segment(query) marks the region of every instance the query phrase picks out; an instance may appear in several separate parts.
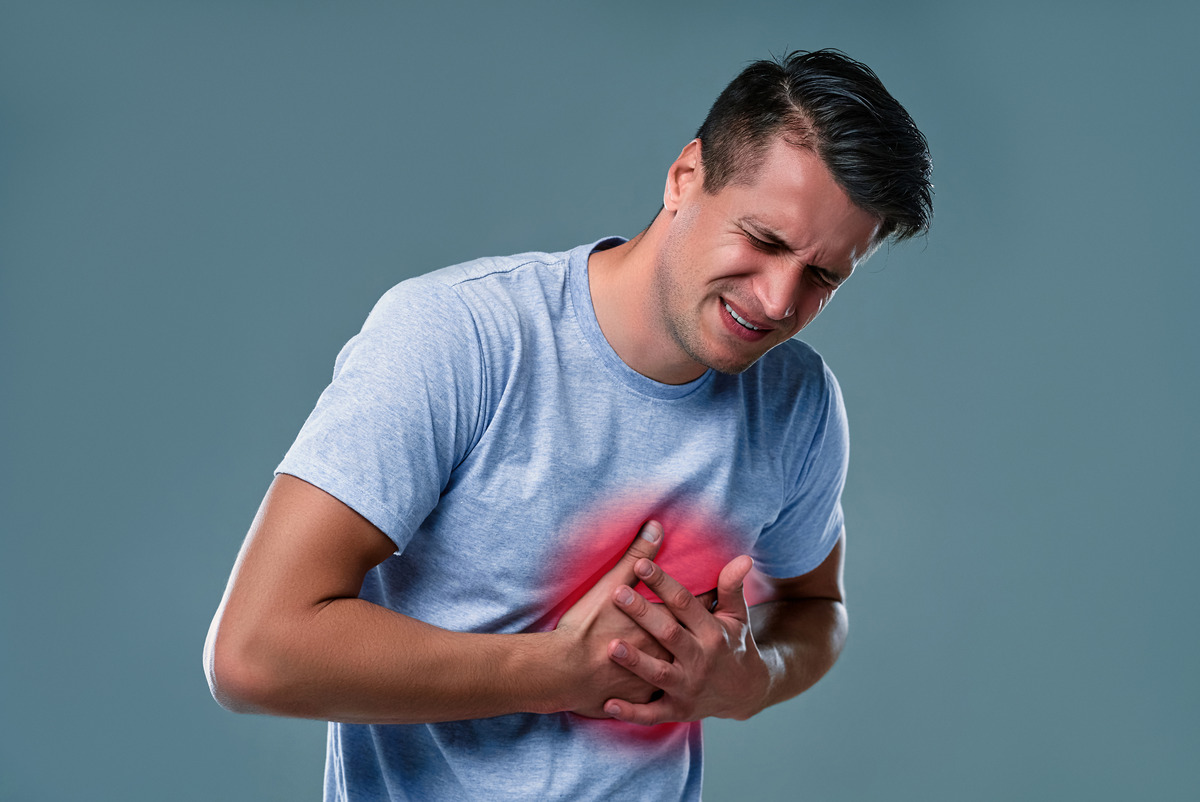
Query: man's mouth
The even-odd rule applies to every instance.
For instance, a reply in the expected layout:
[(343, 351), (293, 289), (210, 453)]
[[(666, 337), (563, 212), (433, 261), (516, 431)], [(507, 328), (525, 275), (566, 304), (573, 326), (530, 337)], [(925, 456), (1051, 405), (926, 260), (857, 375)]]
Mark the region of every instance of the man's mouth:
[(735, 321), (742, 326), (752, 331), (760, 331), (763, 330), (755, 326), (739, 316), (728, 303), (724, 303), (724, 307)]

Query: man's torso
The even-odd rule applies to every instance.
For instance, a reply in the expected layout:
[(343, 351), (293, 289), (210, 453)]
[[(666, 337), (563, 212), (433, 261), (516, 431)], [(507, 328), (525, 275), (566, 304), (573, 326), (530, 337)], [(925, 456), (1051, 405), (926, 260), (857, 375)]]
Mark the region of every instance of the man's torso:
[[(596, 322), (587, 287), (587, 247), (563, 254), (532, 254), (467, 263), (403, 283), (387, 294), (339, 357), (335, 378), (279, 470), (315, 483), (364, 515), (397, 542), (398, 553), (368, 574), (362, 597), (435, 625), (460, 631), (513, 632), (552, 628), (558, 617), (624, 549), (647, 517), (665, 524), (658, 563), (698, 593), (714, 586), (720, 566), (739, 553), (753, 554), (760, 568), (775, 576), (797, 576), (819, 565), (841, 531), (840, 491), (845, 465), (845, 426), (837, 385), (817, 355), (799, 342), (786, 342), (738, 377), (710, 372), (689, 385), (662, 385), (628, 369), (607, 344)], [(668, 798), (694, 797), (699, 793), (700, 744), (698, 723), (645, 728), (563, 714), (399, 727), (331, 726), (328, 791), (402, 783), (412, 799), (467, 794), (487, 798), (605, 798), (654, 785)]]

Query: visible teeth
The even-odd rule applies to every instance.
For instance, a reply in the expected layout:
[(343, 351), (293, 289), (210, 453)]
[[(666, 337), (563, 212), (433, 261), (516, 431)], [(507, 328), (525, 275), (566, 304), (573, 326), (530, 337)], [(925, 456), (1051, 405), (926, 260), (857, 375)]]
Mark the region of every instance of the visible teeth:
[(742, 318), (732, 309), (728, 303), (724, 303), (725, 308), (736, 321), (743, 326), (751, 330), (757, 331), (762, 329), (751, 324)]

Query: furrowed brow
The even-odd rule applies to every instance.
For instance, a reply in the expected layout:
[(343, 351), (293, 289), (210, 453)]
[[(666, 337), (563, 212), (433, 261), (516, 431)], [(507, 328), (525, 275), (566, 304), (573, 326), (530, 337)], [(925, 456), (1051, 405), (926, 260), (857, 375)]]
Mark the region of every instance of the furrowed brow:
[[(781, 234), (771, 227), (754, 217), (749, 216), (738, 219), (738, 224), (753, 230), (754, 236), (772, 245), (788, 251), (794, 251)], [(805, 264), (804, 268), (818, 274), (825, 280), (831, 283), (835, 286), (839, 286), (846, 281), (847, 277), (838, 271), (812, 264)]]
[(755, 236), (762, 240), (771, 244), (787, 250), (793, 250), (781, 234), (761, 221), (753, 217), (748, 216), (737, 220), (740, 225), (754, 229)]

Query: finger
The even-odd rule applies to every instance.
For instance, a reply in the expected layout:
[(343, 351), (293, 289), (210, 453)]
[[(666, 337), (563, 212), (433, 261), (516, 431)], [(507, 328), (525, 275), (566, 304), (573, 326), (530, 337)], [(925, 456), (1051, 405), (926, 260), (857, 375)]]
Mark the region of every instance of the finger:
[(652, 559), (657, 552), (662, 542), (664, 532), (661, 524), (654, 520), (648, 520), (642, 526), (638, 534), (617, 563), (608, 573), (607, 578), (613, 579), (631, 587), (637, 584), (639, 579), (634, 572), (634, 566), (641, 558)]
[(665, 698), (644, 704), (636, 704), (618, 699), (611, 699), (604, 704), (604, 712), (613, 719), (647, 726), (651, 726), (670, 721), (676, 721), (681, 720), (673, 715), (668, 700)]
[[(644, 597), (627, 586), (620, 586), (613, 592), (613, 599), (618, 609), (625, 613), (642, 629), (677, 659), (686, 660), (695, 656), (699, 649), (695, 636), (664, 604), (652, 604)], [(701, 604), (693, 599), (695, 605)]]
[(730, 615), (743, 622), (747, 622), (749, 617), (744, 591), (745, 578), (753, 567), (753, 559), (747, 555), (741, 555), (724, 566), (719, 575), (717, 588), (718, 598), (714, 614), (725, 614)]
[(718, 592), (716, 588), (710, 590), (696, 596), (696, 599), (702, 604), (703, 608), (711, 612), (716, 608), (718, 597)]
[(680, 669), (676, 664), (654, 657), (640, 650), (621, 639), (615, 639), (609, 645), (608, 653), (611, 660), (625, 668), (652, 686), (668, 693), (677, 688), (680, 676)]
[(683, 625), (691, 629), (697, 629), (710, 622), (710, 614), (706, 606), (695, 598), (684, 586), (664, 571), (655, 563), (648, 559), (637, 561), (634, 567), (635, 573), (663, 602)]

